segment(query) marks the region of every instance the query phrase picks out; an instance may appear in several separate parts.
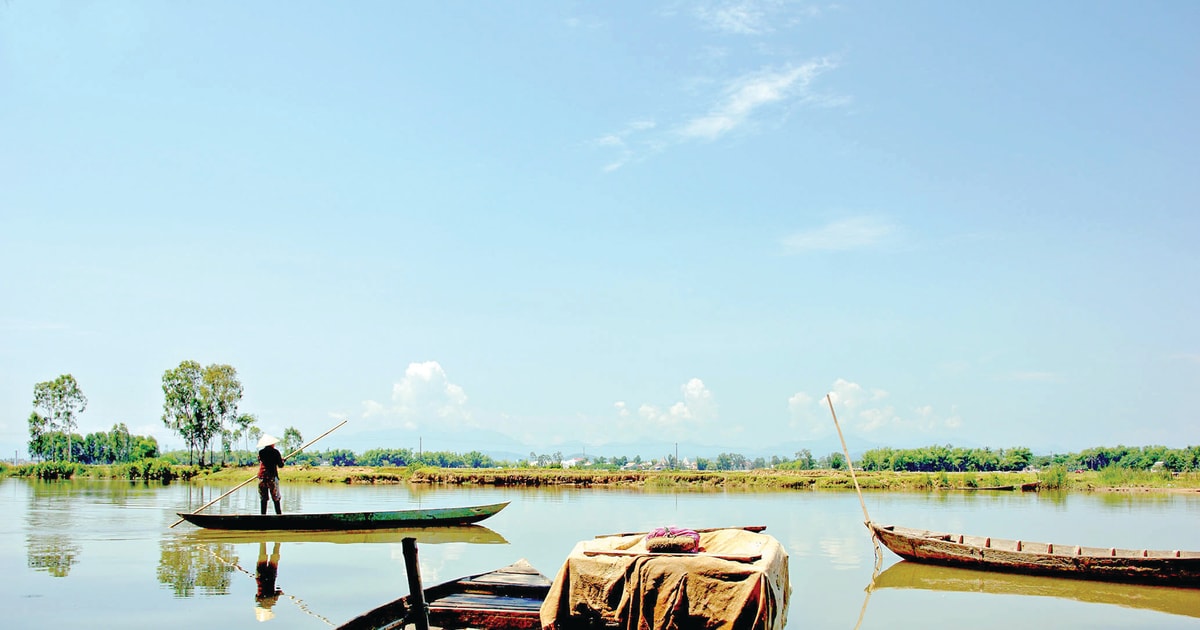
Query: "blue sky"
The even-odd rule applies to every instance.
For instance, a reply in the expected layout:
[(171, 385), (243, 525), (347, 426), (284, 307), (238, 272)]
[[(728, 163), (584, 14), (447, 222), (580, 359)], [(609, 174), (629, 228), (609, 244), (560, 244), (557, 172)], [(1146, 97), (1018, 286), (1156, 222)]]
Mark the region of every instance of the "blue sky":
[(322, 447), (506, 451), (670, 452), (792, 450), (836, 435), (822, 397), (833, 391), (850, 445), (1031, 446), (1037, 453), (1119, 444), (1200, 444), (1200, 334), (1196, 327), (1200, 182), (1200, 6), (1193, 3), (727, 2), (251, 3), (62, 2), (13, 0), (0, 6), (0, 454), (25, 453), (34, 384), (71, 372), (90, 400), (78, 431), (105, 431), (119, 421), (176, 449), (182, 442), (161, 425), (161, 375), (184, 360), (234, 365), (246, 389), (242, 405), (270, 433), (295, 425), (307, 438), (350, 418)]

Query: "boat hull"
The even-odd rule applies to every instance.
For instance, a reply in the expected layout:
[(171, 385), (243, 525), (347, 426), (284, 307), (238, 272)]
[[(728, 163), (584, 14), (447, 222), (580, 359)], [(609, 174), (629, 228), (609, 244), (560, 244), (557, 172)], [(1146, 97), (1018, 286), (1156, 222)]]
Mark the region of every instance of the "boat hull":
[(1161, 584), (1200, 588), (1200, 552), (1188, 551), (1138, 550), (1086, 547), (957, 535), (868, 523), (873, 535), (896, 555), (911, 561), (983, 570), (1042, 575), (1052, 575), (1093, 580)]
[[(551, 581), (522, 560), (501, 569), (440, 584), (423, 590), (431, 628), (501, 628), (517, 630), (541, 629), (539, 610), (551, 586)], [(412, 620), (413, 608), (408, 595), (367, 612), (339, 626), (339, 630), (369, 630), (406, 627)]]
[(486, 505), (408, 510), (337, 513), (288, 514), (278, 515), (177, 513), (180, 517), (197, 526), (210, 529), (249, 531), (281, 530), (290, 531), (324, 531), (381, 529), (407, 527), (422, 527), (469, 524), (481, 521), (494, 515), (507, 506), (508, 502)]

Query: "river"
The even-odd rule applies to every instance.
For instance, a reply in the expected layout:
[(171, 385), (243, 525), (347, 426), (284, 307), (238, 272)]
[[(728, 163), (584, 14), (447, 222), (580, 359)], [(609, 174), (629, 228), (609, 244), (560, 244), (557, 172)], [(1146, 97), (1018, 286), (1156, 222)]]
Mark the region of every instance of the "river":
[[(472, 528), (462, 528), (418, 543), (425, 585), (500, 567), (523, 557), (551, 578), (577, 541), (607, 533), (643, 531), (667, 524), (693, 528), (763, 525), (789, 552), (791, 591), (788, 628), (1194, 628), (1200, 625), (1200, 589), (1096, 584), (1046, 578), (1014, 578), (905, 564), (885, 549), (876, 580), (876, 557), (856, 494), (843, 491), (698, 492), (552, 488), (529, 489), (290, 484), (283, 481), (285, 512), (324, 512), (435, 507), (512, 501), (504, 511)], [(177, 512), (195, 509), (229, 489), (219, 486), (88, 481), (45, 482), (0, 479), (0, 566), (6, 587), (0, 591), (5, 628), (86, 627), (124, 628), (328, 628), (407, 592), (399, 535), (219, 536), (185, 524), (172, 528)], [(866, 492), (866, 507), (875, 522), (954, 532), (1109, 547), (1200, 549), (1200, 493)], [(260, 557), (276, 560), (278, 597), (257, 598), (256, 564)], [(254, 512), (257, 508), (257, 493), (250, 485), (206, 510), (213, 512)]]

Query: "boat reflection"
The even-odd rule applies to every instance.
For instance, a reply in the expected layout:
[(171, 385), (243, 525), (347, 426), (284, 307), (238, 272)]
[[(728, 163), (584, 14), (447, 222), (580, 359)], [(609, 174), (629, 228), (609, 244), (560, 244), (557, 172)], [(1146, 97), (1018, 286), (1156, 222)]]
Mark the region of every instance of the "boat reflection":
[(474, 544), (508, 544), (507, 540), (495, 531), (480, 525), (451, 526), (361, 530), (315, 531), (294, 531), (276, 530), (260, 531), (216, 530), (202, 529), (189, 532), (183, 537), (190, 542), (205, 543), (243, 544), (273, 542), (323, 542), (341, 544), (376, 543), (399, 543), (405, 538), (414, 538), (421, 544), (467, 543)]
[(1155, 586), (994, 572), (901, 561), (893, 565), (875, 577), (868, 591), (884, 588), (915, 589), (940, 591), (1061, 598), (1089, 603), (1101, 603), (1178, 615), (1200, 618), (1200, 590), (1165, 586)]

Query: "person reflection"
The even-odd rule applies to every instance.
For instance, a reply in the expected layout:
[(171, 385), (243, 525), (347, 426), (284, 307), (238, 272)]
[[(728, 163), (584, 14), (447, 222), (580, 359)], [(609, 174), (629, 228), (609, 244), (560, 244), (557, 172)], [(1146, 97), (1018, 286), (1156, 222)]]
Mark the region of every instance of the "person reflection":
[(257, 586), (255, 612), (256, 619), (260, 622), (268, 621), (275, 616), (272, 610), (283, 590), (276, 588), (276, 581), (280, 550), (280, 542), (274, 542), (271, 554), (268, 559), (266, 541), (261, 541), (260, 545), (257, 563), (256, 578)]

